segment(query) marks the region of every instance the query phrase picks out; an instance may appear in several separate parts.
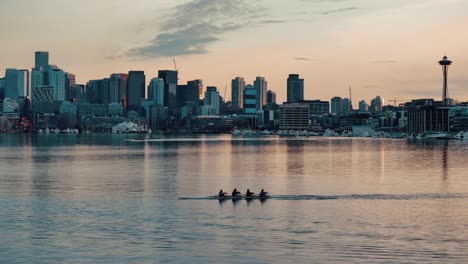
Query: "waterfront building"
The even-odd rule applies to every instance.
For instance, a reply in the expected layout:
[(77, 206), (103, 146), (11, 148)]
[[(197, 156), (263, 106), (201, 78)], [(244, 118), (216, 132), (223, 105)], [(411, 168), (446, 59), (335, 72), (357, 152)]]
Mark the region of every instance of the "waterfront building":
[(310, 107), (307, 103), (299, 103), (285, 103), (279, 106), (279, 130), (304, 130), (309, 129), (309, 125)]
[(120, 104), (116, 102), (115, 102), (108, 104), (108, 116), (123, 116), (124, 114), (124, 109), (123, 105)]
[(87, 102), (79, 102), (77, 105), (77, 112), (80, 119), (84, 118), (85, 117), (106, 116), (107, 114), (107, 109), (106, 105), (102, 104), (95, 104)]
[(243, 109), (244, 97), (245, 82), (244, 78), (240, 77), (237, 77), (231, 80), (231, 100), (232, 104), (231, 106), (232, 110), (236, 110), (235, 111)]
[(254, 82), (254, 87), (256, 91), (256, 110), (261, 110), (264, 105), (266, 104), (267, 86), (267, 82), (264, 77), (256, 77), (256, 79)]
[(361, 100), (360, 102), (359, 100), (359, 112), (367, 112), (368, 110), (368, 105), (365, 100)]
[(9, 98), (4, 98), (3, 103), (3, 114), (14, 113), (18, 113), (19, 111), (19, 104), (17, 100)]
[(135, 111), (140, 114), (140, 101), (145, 98), (145, 76), (144, 71), (129, 71), (127, 83), (127, 98), (128, 100), (127, 111)]
[(244, 94), (243, 98), (244, 100), (243, 105), (244, 113), (247, 114), (255, 114), (257, 109), (256, 110), (257, 94), (255, 87), (251, 85), (246, 85), (244, 90)]
[(157, 130), (166, 129), (168, 126), (168, 108), (158, 104), (159, 105), (155, 105), (151, 106), (150, 111), (150, 118), (148, 124), (152, 130)]
[(68, 101), (63, 101), (60, 106), (60, 111), (59, 127), (62, 129), (71, 128), (75, 128), (77, 124), (77, 105)]
[(268, 90), (267, 93), (267, 104), (276, 104), (276, 93), (274, 91)]
[(92, 80), (88, 82), (87, 87), (87, 98), (90, 103), (95, 104), (109, 104), (111, 100), (110, 95), (110, 81), (109, 77), (104, 79), (96, 80)]
[(301, 103), (308, 104), (310, 109), (310, 116), (321, 116), (329, 113), (330, 111), (330, 104), (328, 101), (314, 100), (303, 100), (298, 102)]
[(437, 102), (432, 99), (416, 99), (404, 104), (407, 110), (408, 126), (408, 133), (412, 133), (417, 134), (417, 133), (436, 132), (446, 132), (450, 131), (449, 107), (442, 107), (443, 103), (442, 101)]
[(342, 115), (343, 113), (343, 99), (340, 97), (333, 97), (331, 100), (331, 113), (337, 115)]
[(169, 111), (170, 112), (174, 111), (178, 107), (177, 102), (177, 93), (178, 77), (178, 73), (177, 71), (169, 70), (159, 70), (158, 73), (158, 77), (164, 80), (164, 105), (162, 106), (168, 107)]
[(287, 102), (297, 102), (303, 100), (304, 100), (304, 79), (300, 79), (298, 74), (289, 74), (289, 76), (287, 80)]

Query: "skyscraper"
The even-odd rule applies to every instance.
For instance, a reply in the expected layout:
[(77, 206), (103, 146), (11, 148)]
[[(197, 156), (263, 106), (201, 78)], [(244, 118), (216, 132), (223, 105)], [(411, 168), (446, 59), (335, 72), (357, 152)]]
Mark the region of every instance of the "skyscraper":
[(243, 96), (245, 87), (245, 83), (244, 78), (240, 77), (237, 77), (232, 80), (231, 85), (231, 91), (232, 95), (231, 96), (232, 106), (232, 110), (238, 110), (243, 109)]
[(113, 73), (115, 74), (111, 74), (110, 78), (109, 91), (110, 103), (117, 103), (121, 104), (126, 110), (127, 102), (127, 84), (128, 74), (120, 73)]
[(5, 73), (4, 96), (5, 98), (9, 98), (15, 100), (22, 96), (31, 96), (30, 88), (29, 83), (29, 70), (6, 69)]
[(65, 91), (66, 73), (62, 70), (57, 67), (52, 65), (48, 67), (48, 72), (47, 77), (48, 81), (47, 84), (43, 84), (43, 85), (47, 85), (53, 88), (53, 99), (56, 101), (64, 101), (65, 99)]
[(382, 110), (383, 104), (383, 100), (380, 96), (376, 96), (375, 98), (371, 100), (371, 105), (369, 111), (372, 112), (380, 112)]
[(368, 105), (365, 100), (361, 100), (360, 102), (359, 100), (359, 112), (367, 112), (368, 110)]
[(49, 66), (49, 56), (48, 52), (40, 51), (36, 51), (35, 54), (35, 69), (39, 70), (44, 69)]
[(263, 105), (265, 105), (267, 100), (266, 101), (267, 91), (267, 82), (264, 77), (256, 77), (256, 79), (254, 82), (254, 87), (256, 91), (256, 108), (257, 110), (262, 109)]
[(178, 107), (177, 102), (177, 91), (178, 77), (178, 73), (177, 71), (169, 70), (159, 70), (158, 73), (158, 77), (164, 80), (164, 106), (168, 107), (170, 112), (174, 110)]
[(300, 79), (298, 74), (289, 74), (289, 76), (287, 80), (287, 102), (297, 102), (303, 100), (304, 100), (304, 79)]
[(342, 102), (343, 108), (343, 114), (348, 115), (350, 112), (351, 107), (350, 104), (350, 99), (348, 98), (343, 98)]
[(127, 94), (128, 100), (127, 111), (135, 111), (139, 113), (141, 109), (140, 104), (140, 100), (145, 98), (145, 76), (144, 71), (129, 71), (127, 85)]
[(203, 84), (202, 80), (198, 79), (196, 80), (188, 81), (187, 84), (187, 89), (184, 93), (183, 99), (184, 97), (183, 103), (191, 102), (197, 104), (199, 104), (199, 100), (200, 98), (199, 93), (200, 89), (203, 90)]
[(270, 90), (268, 90), (267, 95), (267, 104), (276, 104), (276, 93)]
[(244, 91), (244, 97), (243, 95), (244, 101), (243, 105), (244, 113), (247, 114), (255, 114), (257, 109), (257, 92), (254, 86), (252, 85), (246, 85)]
[(216, 87), (212, 86), (208, 86), (206, 90), (204, 100), (204, 104), (202, 108), (202, 114), (205, 115), (218, 115), (220, 112), (220, 103), (221, 99)]
[[(163, 106), (164, 104), (164, 80), (160, 78), (152, 78), (148, 87), (148, 100), (152, 100), (155, 105), (159, 105)], [(197, 98), (198, 96), (198, 90), (197, 92)]]

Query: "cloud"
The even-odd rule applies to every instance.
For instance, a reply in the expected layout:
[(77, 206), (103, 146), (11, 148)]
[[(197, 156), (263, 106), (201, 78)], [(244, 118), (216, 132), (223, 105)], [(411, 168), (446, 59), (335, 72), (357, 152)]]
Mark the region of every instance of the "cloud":
[(285, 20), (265, 20), (260, 22), (262, 24), (276, 24), (289, 22)]
[(394, 60), (374, 60), (376, 61), (371, 61), (371, 63), (378, 64), (392, 64), (397, 62)]
[(326, 15), (334, 13), (340, 13), (344, 12), (353, 11), (358, 9), (360, 8), (356, 7), (352, 6), (354, 7), (349, 7), (336, 9), (328, 10), (321, 13), (324, 15)]
[(295, 57), (294, 60), (299, 61), (311, 61), (312, 59), (305, 57)]
[[(235, 31), (245, 27), (250, 24), (254, 23), (256, 18), (261, 17), (264, 9), (256, 7), (244, 0), (193, 0), (175, 7), (172, 14), (167, 18), (162, 21), (162, 31), (152, 40), (142, 46), (131, 49), (125, 53), (127, 56), (136, 57), (156, 57), (173, 56), (195, 54), (204, 54), (208, 52), (208, 46), (213, 43), (220, 40), (223, 34)], [(280, 23), (283, 21), (277, 20), (266, 20), (260, 23)]]

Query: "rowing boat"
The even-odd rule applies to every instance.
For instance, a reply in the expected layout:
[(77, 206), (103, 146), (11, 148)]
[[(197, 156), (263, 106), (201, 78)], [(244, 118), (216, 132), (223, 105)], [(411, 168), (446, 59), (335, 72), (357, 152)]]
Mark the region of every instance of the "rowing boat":
[(270, 196), (260, 196), (256, 195), (252, 196), (248, 196), (248, 197), (244, 195), (234, 196), (220, 196), (216, 195), (214, 196), (210, 196), (209, 198), (222, 200), (225, 199), (241, 200), (244, 199), (248, 200), (259, 199), (267, 199), (272, 197)]

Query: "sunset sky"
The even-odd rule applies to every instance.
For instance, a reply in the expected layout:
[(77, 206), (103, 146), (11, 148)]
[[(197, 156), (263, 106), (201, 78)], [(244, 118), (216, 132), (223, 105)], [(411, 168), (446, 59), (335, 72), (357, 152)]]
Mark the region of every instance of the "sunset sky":
[(442, 92), (442, 74), (437, 62), (446, 54), (454, 63), (449, 72), (449, 96), (464, 101), (468, 101), (468, 0), (265, 0), (255, 1), (233, 0), (195, 0), (187, 1), (165, 0), (0, 0), (0, 77), (4, 76), (5, 68), (33, 68), (35, 50), (49, 51), (51, 64), (57, 65), (66, 71), (76, 74), (78, 83), (85, 83), (89, 80), (107, 77), (112, 73), (144, 70), (148, 81), (157, 75), (157, 70), (174, 69), (172, 58), (176, 59), (181, 82), (194, 79), (203, 79), (205, 85), (217, 85), (222, 97), (227, 83), (226, 98), (230, 99), (230, 79), (241, 75), (250, 84), (258, 76), (264, 76), (268, 82), (268, 88), (276, 92), (280, 103), (286, 98), (286, 80), (289, 73), (299, 73), (305, 80), (305, 98), (328, 100), (334, 96), (348, 97), (348, 86), (352, 85), (354, 106), (363, 98), (367, 101), (378, 95), (386, 99), (406, 99), (426, 97), (440, 99)]

